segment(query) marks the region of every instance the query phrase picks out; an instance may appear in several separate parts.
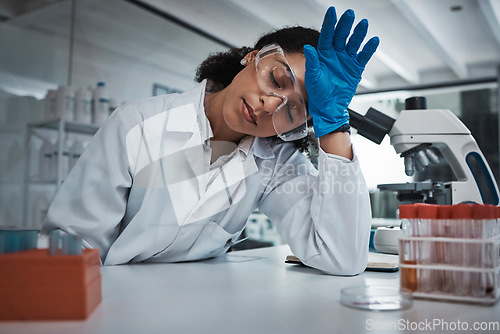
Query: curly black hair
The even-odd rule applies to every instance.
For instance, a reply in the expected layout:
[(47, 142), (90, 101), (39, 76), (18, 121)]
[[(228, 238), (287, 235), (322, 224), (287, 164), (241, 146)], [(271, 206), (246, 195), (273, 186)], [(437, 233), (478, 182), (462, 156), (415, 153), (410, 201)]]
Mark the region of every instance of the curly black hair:
[[(253, 47), (232, 48), (225, 52), (213, 53), (206, 60), (201, 63), (197, 69), (195, 78), (198, 83), (207, 78), (207, 93), (213, 93), (222, 90), (230, 84), (234, 78), (244, 67), (240, 62), (251, 50), (259, 50), (266, 45), (273, 43), (279, 44), (286, 54), (294, 54), (303, 53), (303, 45), (308, 44), (317, 47), (319, 32), (316, 30), (299, 26), (279, 29), (264, 35), (257, 41)], [(293, 141), (294, 145), (302, 152), (306, 152), (310, 158), (314, 158), (314, 152), (317, 152), (318, 146), (317, 140), (313, 134), (309, 134), (307, 137)], [(312, 121), (308, 121), (308, 125), (312, 125)]]

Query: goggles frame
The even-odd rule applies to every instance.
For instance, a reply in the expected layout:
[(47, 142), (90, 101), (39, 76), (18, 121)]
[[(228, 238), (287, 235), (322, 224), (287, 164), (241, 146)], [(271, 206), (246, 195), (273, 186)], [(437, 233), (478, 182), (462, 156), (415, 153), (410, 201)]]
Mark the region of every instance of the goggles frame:
[[(279, 98), (282, 100), (278, 107), (273, 111), (272, 120), (274, 129), (278, 137), (285, 141), (292, 141), (306, 137), (308, 133), (307, 118), (307, 110), (304, 98), (294, 72), (288, 61), (282, 48), (276, 43), (271, 43), (261, 48), (256, 55), (255, 60), (255, 67), (257, 75), (257, 79), (260, 87), (269, 95)], [(276, 115), (281, 109), (287, 105), (288, 101), (287, 95), (280, 94), (265, 88), (265, 84), (261, 83), (261, 80), (265, 82), (261, 77), (259, 70), (259, 64), (265, 57), (269, 57), (275, 55), (279, 55), (283, 60), (287, 68), (286, 69), (291, 81), (293, 84), (294, 91), (298, 94), (303, 111), (304, 116), (303, 123), (297, 127), (290, 130), (280, 132), (276, 123), (278, 122)], [(302, 114), (300, 110), (298, 114)]]

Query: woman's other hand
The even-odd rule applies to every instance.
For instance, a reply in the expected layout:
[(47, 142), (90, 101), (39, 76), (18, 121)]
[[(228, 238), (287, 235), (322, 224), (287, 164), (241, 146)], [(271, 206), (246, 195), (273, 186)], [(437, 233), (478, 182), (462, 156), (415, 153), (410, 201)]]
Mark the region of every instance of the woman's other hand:
[(374, 37), (370, 39), (359, 53), (357, 53), (367, 33), (368, 27), (368, 22), (365, 18), (358, 23), (350, 37), (349, 36), (355, 17), (353, 10), (347, 10), (341, 17), (337, 24), (337, 15), (334, 7), (330, 7), (325, 15), (318, 43), (317, 49), (309, 45), (304, 45), (304, 52), (306, 59), (305, 83), (308, 95), (309, 114), (312, 115), (316, 137), (321, 137), (332, 132), (341, 126), (349, 123), (349, 116), (347, 108), (355, 93), (365, 66), (379, 45), (379, 37)]

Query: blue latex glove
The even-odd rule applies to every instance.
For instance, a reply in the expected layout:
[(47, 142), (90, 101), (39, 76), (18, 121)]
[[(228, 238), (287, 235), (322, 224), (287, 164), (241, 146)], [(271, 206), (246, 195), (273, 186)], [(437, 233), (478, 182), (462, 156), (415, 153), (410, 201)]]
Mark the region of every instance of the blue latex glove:
[(361, 52), (357, 53), (367, 33), (368, 22), (365, 18), (358, 23), (346, 44), (347, 38), (354, 22), (354, 11), (348, 10), (342, 15), (337, 24), (337, 18), (335, 8), (330, 6), (325, 16), (319, 37), (317, 50), (310, 45), (304, 45), (304, 52), (306, 60), (305, 84), (308, 95), (308, 101), (309, 113), (312, 117), (316, 137), (320, 137), (337, 129), (341, 126), (349, 123), (349, 116), (347, 108), (361, 79), (361, 75), (367, 63), (379, 45), (379, 37), (373, 37), (366, 43)]

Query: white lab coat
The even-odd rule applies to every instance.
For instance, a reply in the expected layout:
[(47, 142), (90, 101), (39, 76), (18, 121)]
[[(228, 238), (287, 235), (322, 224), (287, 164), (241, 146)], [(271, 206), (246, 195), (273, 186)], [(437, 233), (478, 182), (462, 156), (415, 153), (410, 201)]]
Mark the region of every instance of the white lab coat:
[(144, 261), (153, 262), (171, 262), (199, 260), (224, 254), (240, 235), (250, 214), (257, 208), (271, 219), (284, 241), (288, 243), (294, 254), (306, 264), (330, 274), (349, 275), (362, 272), (366, 266), (371, 216), (368, 192), (356, 157), (352, 160), (319, 152), (319, 173), (304, 155), (294, 148), (293, 143), (286, 143), (277, 138), (263, 138), (245, 137), (231, 154), (223, 157), (210, 168), (211, 150), (209, 144), (212, 132), (204, 111), (205, 82), (182, 94), (163, 95), (126, 104), (115, 111), (96, 134), (56, 195), (49, 209), (43, 228), (43, 233), (58, 228), (82, 236), (86, 246), (100, 249), (103, 265), (112, 265)]

